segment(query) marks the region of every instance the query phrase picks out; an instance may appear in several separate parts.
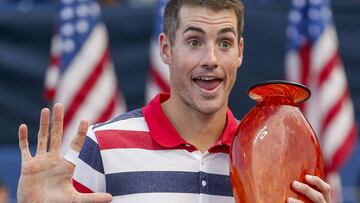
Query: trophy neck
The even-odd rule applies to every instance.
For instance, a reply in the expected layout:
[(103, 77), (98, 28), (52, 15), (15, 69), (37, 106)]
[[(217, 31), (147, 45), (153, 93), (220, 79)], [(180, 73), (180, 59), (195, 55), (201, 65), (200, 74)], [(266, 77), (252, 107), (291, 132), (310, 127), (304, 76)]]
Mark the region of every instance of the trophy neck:
[(248, 93), (251, 98), (259, 103), (263, 102), (275, 104), (287, 104), (295, 106), (302, 102), (306, 100), (310, 97), (310, 90), (303, 85), (298, 83), (286, 81), (282, 81), (276, 80), (278, 81), (269, 81), (263, 82), (256, 84), (249, 89)]
[(294, 99), (289, 97), (283, 96), (266, 96), (268, 97), (264, 97), (257, 105), (259, 106), (268, 105), (286, 105), (297, 106), (297, 105), (294, 101)]

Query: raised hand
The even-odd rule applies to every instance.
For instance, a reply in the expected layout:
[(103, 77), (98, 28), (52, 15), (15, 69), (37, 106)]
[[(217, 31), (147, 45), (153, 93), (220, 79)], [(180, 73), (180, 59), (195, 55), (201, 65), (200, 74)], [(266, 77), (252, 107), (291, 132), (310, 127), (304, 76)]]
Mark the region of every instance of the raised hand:
[[(21, 152), (22, 161), (21, 168), (21, 175), (19, 181), (17, 195), (17, 199), (19, 203), (31, 202), (32, 203), (53, 203), (57, 202), (61, 203), (74, 202), (84, 203), (97, 202), (101, 203), (110, 202), (112, 199), (111, 195), (106, 193), (97, 193), (83, 194), (76, 191), (72, 184), (72, 177), (75, 165), (65, 160), (60, 154), (60, 147), (63, 131), (63, 118), (64, 112), (62, 104), (55, 104), (54, 109), (53, 124), (50, 133), (50, 142), (48, 142), (49, 137), (50, 111), (46, 108), (41, 111), (36, 155), (32, 158), (28, 145), (28, 130), (25, 124), (20, 125), (19, 130), (19, 145)], [(88, 126), (88, 121), (81, 121), (76, 136), (72, 142), (71, 146), (75, 151), (79, 152), (83, 144)]]

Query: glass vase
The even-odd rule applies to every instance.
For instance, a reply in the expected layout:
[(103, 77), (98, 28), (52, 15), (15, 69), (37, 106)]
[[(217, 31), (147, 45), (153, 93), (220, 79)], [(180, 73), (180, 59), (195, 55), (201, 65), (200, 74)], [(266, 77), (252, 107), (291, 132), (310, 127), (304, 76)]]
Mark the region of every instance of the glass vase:
[(294, 197), (306, 202), (311, 202), (308, 198), (295, 192), (291, 187), (291, 183), (295, 180), (305, 182), (305, 174), (315, 175), (323, 178), (324, 174), (323, 169), (323, 159), (319, 143), (316, 136), (309, 123), (298, 108), (298, 105), (310, 97), (310, 91), (304, 86), (300, 84), (286, 81), (268, 81), (254, 85), (249, 90), (249, 96), (257, 102), (256, 106), (243, 118), (239, 125), (230, 150), (230, 174), (234, 197), (237, 203), (277, 203), (286, 202), (287, 197)]

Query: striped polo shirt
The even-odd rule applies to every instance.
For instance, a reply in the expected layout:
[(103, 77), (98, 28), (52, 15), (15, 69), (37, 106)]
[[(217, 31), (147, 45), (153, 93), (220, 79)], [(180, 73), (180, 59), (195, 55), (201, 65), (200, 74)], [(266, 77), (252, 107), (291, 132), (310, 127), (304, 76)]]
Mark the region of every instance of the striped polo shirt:
[(83, 147), (80, 153), (73, 177), (73, 183), (76, 189), (81, 192), (107, 192), (113, 195), (113, 202), (142, 203), (167, 203), (171, 202), (186, 203), (227, 203), (234, 202), (229, 175), (229, 148), (237, 126), (237, 121), (229, 109), (227, 111), (227, 118), (226, 125), (217, 143), (206, 152), (202, 153), (195, 147), (185, 141), (172, 125), (163, 112), (160, 104), (168, 99), (169, 95), (157, 95), (145, 108), (126, 113), (108, 122), (90, 127)]

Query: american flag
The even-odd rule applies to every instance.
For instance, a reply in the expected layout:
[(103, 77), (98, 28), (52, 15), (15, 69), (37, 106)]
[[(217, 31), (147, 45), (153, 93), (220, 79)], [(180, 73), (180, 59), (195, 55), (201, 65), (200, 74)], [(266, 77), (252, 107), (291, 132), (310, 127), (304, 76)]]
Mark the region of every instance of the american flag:
[[(332, 181), (337, 179), (337, 171), (349, 156), (355, 144), (357, 131), (355, 121), (353, 105), (350, 94), (346, 76), (342, 62), (340, 58), (339, 47), (336, 31), (332, 19), (332, 13), (329, 6), (330, 2), (327, 0), (292, 0), (292, 5), (289, 14), (289, 24), (287, 29), (288, 43), (288, 49), (286, 57), (286, 77), (290, 80), (299, 82), (309, 87), (312, 92), (312, 97), (302, 107), (303, 112), (311, 124), (317, 135), (322, 146), (323, 155), (325, 159), (325, 174), (327, 174), (327, 180), (338, 194), (333, 195), (333, 197), (340, 197), (340, 191), (336, 191), (340, 184), (337, 185)], [(333, 201), (336, 202), (342, 201), (338, 199)]]
[(125, 103), (121, 93), (118, 87), (116, 75), (109, 51), (107, 30), (101, 19), (99, 6), (95, 0), (61, 0), (59, 16), (58, 29), (53, 38), (51, 48), (50, 64), (47, 70), (45, 81), (45, 97), (50, 103), (61, 102), (64, 106), (65, 111), (64, 120), (64, 136), (61, 151), (63, 155), (69, 147), (72, 139), (75, 135), (78, 125), (81, 119), (88, 119), (92, 124), (110, 119), (114, 115), (125, 111)]
[(153, 32), (150, 43), (150, 64), (148, 80), (145, 94), (145, 98), (147, 102), (151, 100), (157, 93), (162, 92), (169, 93), (170, 91), (169, 83), (170, 77), (168, 68), (166, 64), (164, 64), (160, 56), (160, 49), (158, 39), (159, 34), (163, 31), (163, 14), (167, 0), (159, 0), (157, 3), (155, 20)]

